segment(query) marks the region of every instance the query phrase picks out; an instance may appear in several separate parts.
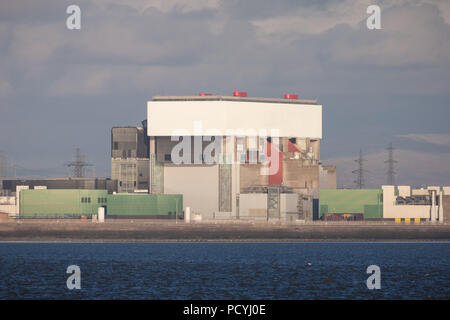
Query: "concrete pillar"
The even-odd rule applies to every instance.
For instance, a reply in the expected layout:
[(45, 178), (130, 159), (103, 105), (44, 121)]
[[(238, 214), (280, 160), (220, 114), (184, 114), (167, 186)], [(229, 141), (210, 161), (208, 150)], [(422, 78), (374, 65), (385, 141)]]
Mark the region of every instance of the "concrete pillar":
[(103, 223), (105, 220), (105, 208), (103, 207), (99, 207), (98, 210), (98, 221), (99, 223)]
[(439, 197), (439, 204), (438, 215), (438, 219), (440, 223), (443, 223), (443, 218), (444, 220), (443, 213), (443, 192), (444, 191), (440, 190)]
[(435, 190), (431, 190), (432, 203), (431, 207), (431, 211), (430, 216), (431, 214), (431, 222), (435, 222), (436, 220), (436, 204), (435, 200), (436, 196), (436, 192)]
[(185, 210), (184, 219), (185, 217), (185, 223), (190, 223), (190, 218), (191, 214), (190, 211), (190, 207), (186, 207)]
[(21, 185), (17, 185), (16, 188), (16, 209), (15, 216), (17, 219), (20, 215), (20, 203), (21, 197), (20, 199), (20, 194), (22, 190), (28, 190), (29, 188), (29, 186)]
[(394, 205), (395, 207), (395, 198), (396, 200), (395, 193), (395, 187), (390, 185), (389, 186), (385, 185), (382, 186), (383, 198), (383, 218), (391, 218), (395, 217), (395, 210)]

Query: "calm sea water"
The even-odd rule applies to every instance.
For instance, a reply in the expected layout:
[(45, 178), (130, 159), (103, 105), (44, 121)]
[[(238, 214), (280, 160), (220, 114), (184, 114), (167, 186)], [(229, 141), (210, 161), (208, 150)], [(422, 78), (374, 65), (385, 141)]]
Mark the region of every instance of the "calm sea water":
[[(450, 243), (323, 243), (0, 243), (0, 299), (311, 299), (450, 299)], [(368, 290), (366, 284), (366, 268), (370, 265), (378, 265), (381, 270), (381, 290)], [(81, 290), (68, 290), (65, 283), (70, 275), (65, 272), (69, 265), (78, 265), (81, 270)]]

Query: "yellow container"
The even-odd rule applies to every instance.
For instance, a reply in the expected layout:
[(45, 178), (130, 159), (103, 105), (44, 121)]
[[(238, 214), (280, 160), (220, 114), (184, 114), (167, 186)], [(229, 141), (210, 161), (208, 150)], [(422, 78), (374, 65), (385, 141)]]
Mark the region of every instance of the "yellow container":
[(406, 218), (405, 217), (404, 222), (409, 224), (411, 221), (411, 219), (410, 218)]
[(395, 218), (395, 223), (401, 223), (401, 218)]
[(421, 222), (421, 219), (419, 218), (415, 218), (414, 221), (417, 225), (418, 224)]

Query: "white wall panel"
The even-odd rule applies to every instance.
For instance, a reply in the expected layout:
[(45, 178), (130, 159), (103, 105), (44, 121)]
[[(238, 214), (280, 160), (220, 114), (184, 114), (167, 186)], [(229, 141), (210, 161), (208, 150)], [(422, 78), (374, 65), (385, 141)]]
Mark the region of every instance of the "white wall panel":
[[(237, 101), (148, 101), (148, 136), (173, 136), (176, 129), (183, 129), (188, 131), (190, 135), (208, 135), (205, 131), (211, 129), (218, 130), (224, 135), (229, 135), (226, 130), (244, 130), (253, 129), (258, 136), (260, 130), (265, 130), (269, 136), (272, 130), (279, 130), (280, 137), (297, 137), (322, 138), (322, 105), (317, 105), (282, 103), (272, 103)], [(201, 132), (194, 132), (194, 125), (196, 121), (201, 121)]]

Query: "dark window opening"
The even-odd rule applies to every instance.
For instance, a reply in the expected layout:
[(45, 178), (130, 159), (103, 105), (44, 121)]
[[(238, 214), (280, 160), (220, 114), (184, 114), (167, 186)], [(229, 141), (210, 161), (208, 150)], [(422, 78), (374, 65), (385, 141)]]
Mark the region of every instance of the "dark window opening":
[(165, 154), (164, 158), (166, 162), (167, 161), (171, 161), (171, 155), (169, 154)]

